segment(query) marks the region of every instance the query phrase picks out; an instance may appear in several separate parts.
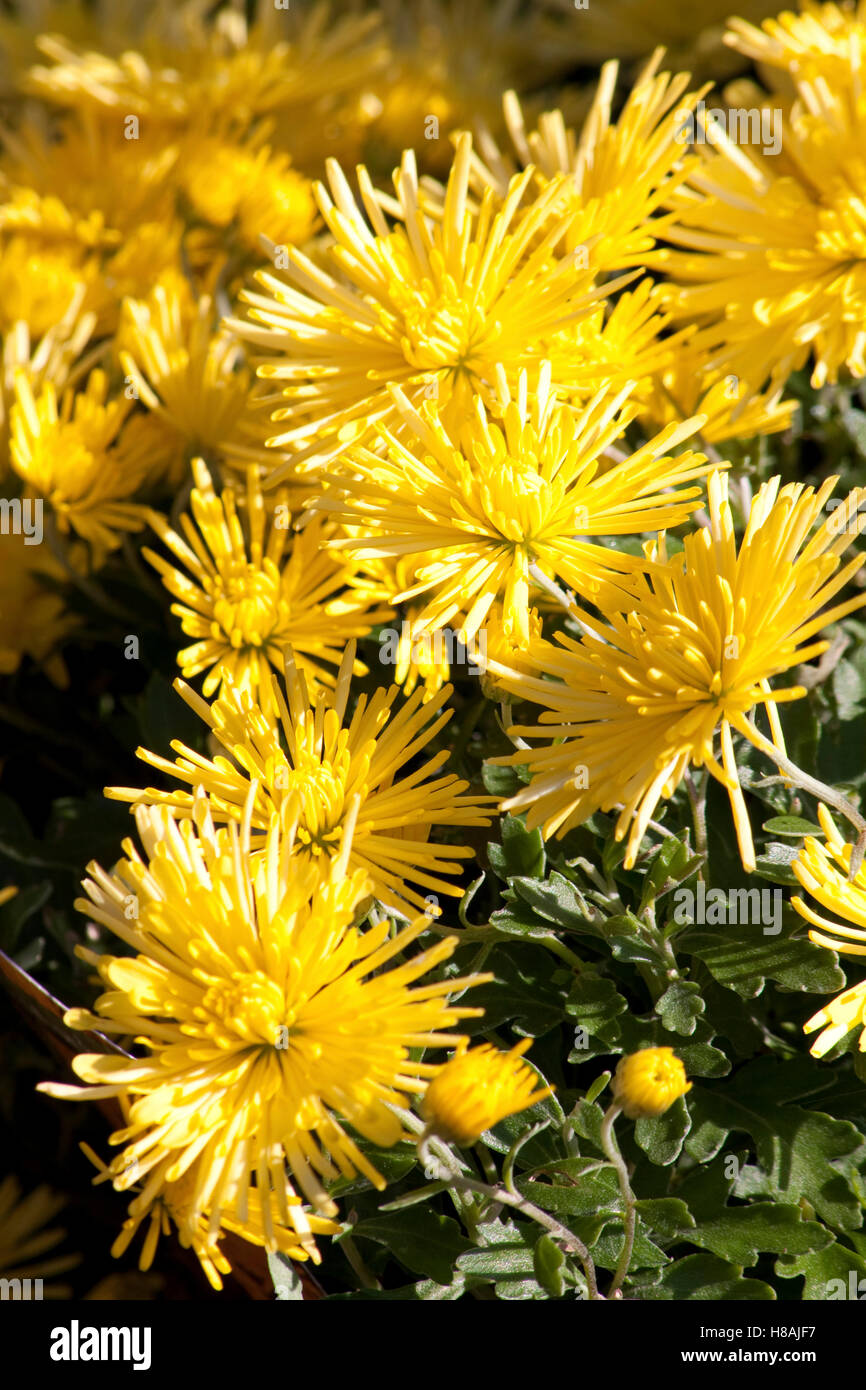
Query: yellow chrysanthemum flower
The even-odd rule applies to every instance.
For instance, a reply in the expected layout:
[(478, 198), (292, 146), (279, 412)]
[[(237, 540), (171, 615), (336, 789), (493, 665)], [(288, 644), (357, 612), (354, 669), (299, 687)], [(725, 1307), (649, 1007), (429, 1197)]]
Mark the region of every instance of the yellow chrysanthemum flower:
[(61, 390), (87, 368), (79, 360), (93, 333), (95, 326), (95, 315), (81, 312), (85, 291), (83, 286), (79, 286), (65, 314), (53, 319), (50, 327), (39, 338), (27, 318), (14, 321), (0, 336), (0, 480), (8, 470), (8, 441), (9, 414), (14, 398), (16, 374), (23, 372), (37, 388), (44, 381), (51, 381), (57, 390)]
[[(522, 750), (494, 762), (529, 765), (533, 780), (503, 805), (505, 810), (528, 810), (527, 827), (543, 826), (545, 835), (563, 834), (598, 810), (621, 808), (616, 827), (617, 839), (628, 838), (625, 866), (634, 867), (640, 843), (660, 799), (671, 797), (689, 766), (705, 767), (729, 792), (743, 867), (754, 870), (755, 856), (749, 818), (734, 756), (733, 731), (740, 733), (769, 756), (785, 749), (776, 704), (804, 696), (802, 685), (771, 689), (770, 679), (824, 652), (829, 643), (814, 640), (823, 628), (866, 603), (866, 594), (827, 607), (865, 562), (862, 554), (842, 565), (840, 559), (857, 534), (857, 524), (843, 524), (866, 496), (866, 490), (854, 490), (838, 521), (834, 512), (808, 537), (837, 480), (830, 477), (818, 491), (772, 478), (754, 499), (743, 539), (738, 549), (724, 474), (713, 473), (709, 483), (710, 525), (686, 535), (683, 553), (666, 558), (663, 536), (652, 559), (662, 565), (647, 575), (629, 610), (600, 623), (585, 615), (586, 634), (578, 642), (559, 632), (556, 645), (541, 641), (530, 652), (537, 675), (527, 676), (490, 661), (489, 667), (512, 694), (547, 707), (535, 725), (513, 727), (514, 734), (548, 739), (547, 745)], [(773, 741), (762, 736), (748, 717), (758, 704), (765, 706)], [(713, 748), (719, 734), (721, 765)]]
[[(862, 863), (852, 881), (848, 879), (853, 845), (844, 841), (827, 808), (822, 804), (818, 807), (819, 820), (827, 843), (822, 844), (812, 836), (807, 836), (792, 868), (800, 884), (817, 904), (844, 920), (844, 924), (821, 915), (809, 902), (798, 896), (792, 898), (792, 904), (798, 913), (820, 931), (809, 931), (810, 939), (817, 944), (853, 957), (866, 956), (866, 870)], [(861, 1027), (859, 1049), (866, 1052), (866, 978), (840, 994), (815, 1014), (803, 1027), (806, 1033), (822, 1030), (810, 1049), (813, 1056), (822, 1056), (851, 1031)]]
[(48, 502), (61, 532), (73, 532), (91, 544), (98, 564), (105, 554), (121, 544), (123, 533), (142, 529), (147, 519), (147, 508), (130, 501), (146, 479), (151, 465), (148, 433), (124, 425), (133, 403), (126, 399), (108, 399), (108, 378), (102, 370), (93, 370), (83, 390), (65, 389), (59, 403), (56, 389), (50, 381), (42, 384), (36, 393), (25, 372), (18, 372), (15, 379), (16, 401), (10, 416), (11, 458), (14, 471), (25, 481), (29, 495)]
[(178, 156), (177, 146), (165, 139), (165, 133), (144, 122), (133, 128), (121, 115), (108, 120), (91, 114), (77, 114), (63, 119), (58, 128), (26, 123), (12, 135), (6, 135), (7, 156), (5, 171), (9, 184), (31, 190), (43, 197), (54, 197), (80, 219), (97, 213), (107, 226), (127, 235), (134, 232), (142, 222), (155, 223), (170, 220), (174, 214), (174, 192), (171, 173)]
[(668, 428), (619, 463), (604, 467), (603, 455), (623, 433), (638, 409), (628, 403), (630, 386), (612, 398), (603, 390), (577, 415), (559, 401), (551, 386), (550, 364), (545, 363), (530, 391), (527, 375), (522, 372), (513, 398), (503, 372), (498, 372), (497, 421), (478, 399), (471, 424), (450, 432), (431, 408), (419, 414), (399, 389), (392, 391), (408, 443), (379, 427), (388, 457), (359, 446), (347, 451), (344, 473), (329, 476), (329, 491), (315, 503), (347, 523), (363, 527), (365, 534), (334, 539), (333, 546), (356, 552), (360, 558), (404, 554), (416, 556), (417, 581), (395, 601), (430, 593), (417, 624), (432, 631), (459, 617), (463, 639), (471, 644), (497, 599), (520, 640), (528, 640), (530, 591), (542, 580), (561, 580), (592, 602), (606, 607), (629, 592), (641, 560), (599, 545), (594, 538), (647, 531), (684, 521), (698, 504), (701, 488), (680, 486), (704, 475), (710, 467), (703, 455), (688, 451), (674, 458), (668, 453), (700, 426), (701, 418)]
[(644, 392), (646, 407), (641, 417), (656, 427), (696, 414), (707, 417), (701, 429), (701, 439), (712, 445), (779, 432), (791, 427), (797, 404), (795, 400), (781, 400), (781, 388), (756, 393), (734, 373), (708, 372), (705, 367), (707, 354), (681, 344), (671, 354), (670, 365), (654, 378), (648, 392)]
[(534, 1040), (528, 1037), (505, 1053), (486, 1043), (467, 1050), (464, 1043), (436, 1075), (428, 1086), (422, 1105), (422, 1112), (430, 1128), (447, 1141), (463, 1146), (473, 1145), (481, 1135), (506, 1117), (519, 1112), (552, 1094), (553, 1086), (537, 1087), (538, 1075), (520, 1059)]
[(235, 144), (217, 136), (188, 137), (185, 145), (179, 181), (196, 214), (219, 228), (229, 229), (235, 223), (238, 240), (246, 250), (260, 252), (259, 238), (264, 235), (277, 244), (305, 244), (316, 231), (318, 213), (309, 179), (291, 167), (288, 155), (254, 143)]
[(13, 236), (0, 249), (0, 328), (5, 334), (18, 322), (22, 322), (34, 338), (40, 338), (67, 316), (76, 303), (80, 304), (85, 288), (85, 277), (93, 279), (96, 265), (86, 269), (78, 256), (71, 256), (66, 248), (53, 248), (36, 245), (30, 238)]
[(760, 28), (740, 17), (729, 19), (724, 43), (754, 62), (781, 69), (793, 76), (824, 77), (831, 85), (850, 82), (852, 62), (860, 69), (866, 54), (866, 4), (861, 0), (856, 4), (813, 3), (809, 0), (803, 0), (798, 11), (786, 10), (762, 21)]
[(490, 138), (481, 138), (473, 181), (481, 190), (488, 183), (503, 197), (517, 169), (533, 166), (541, 185), (563, 174), (570, 176), (568, 210), (575, 214), (560, 249), (565, 253), (585, 245), (591, 265), (599, 274), (642, 264), (663, 231), (668, 217), (654, 216), (697, 162), (678, 138), (685, 112), (691, 111), (706, 89), (690, 92), (688, 74), (658, 73), (664, 50), (659, 49), (638, 77), (616, 122), (611, 119), (619, 67), (616, 61), (605, 63), (591, 108), (579, 134), (567, 127), (562, 110), (548, 111), (541, 116), (535, 130), (528, 131), (516, 92), (508, 91), (503, 100), (505, 119), (516, 159), (501, 152)]
[(27, 90), (56, 105), (122, 118), (131, 113), (171, 134), (195, 123), (246, 130), (258, 118), (279, 117), (292, 145), (299, 145), (308, 159), (317, 163), (328, 153), (335, 124), (345, 136), (347, 99), (385, 63), (387, 50), (380, 36), (381, 18), (376, 12), (340, 14), (328, 3), (277, 8), (270, 0), (260, 0), (248, 19), (243, 7), (232, 4), (210, 13), (196, 0), (179, 5), (150, 7), (137, 23), (121, 28), (122, 38), (102, 52), (84, 48), (58, 34), (44, 35), (37, 46), (51, 63), (34, 65), (27, 77)]
[(203, 295), (196, 304), (184, 279), (174, 272), (163, 276), (146, 300), (125, 299), (117, 341), (118, 355), (127, 379), (127, 389), (160, 419), (169, 435), (174, 435), (187, 457), (196, 453), (213, 453), (232, 441), (243, 442), (246, 437), (240, 423), (247, 410), (251, 379), (236, 338), (215, 326), (212, 299)]
[[(181, 1247), (193, 1249), (211, 1286), (218, 1290), (222, 1288), (222, 1276), (231, 1273), (231, 1264), (215, 1237), (210, 1234), (208, 1213), (196, 1210), (195, 1197), (202, 1184), (201, 1159), (195, 1161), (177, 1180), (169, 1182), (162, 1177), (173, 1161), (170, 1155), (148, 1173), (144, 1188), (136, 1181), (140, 1165), (134, 1159), (119, 1175), (104, 1163), (87, 1144), (80, 1147), (100, 1171), (93, 1183), (111, 1180), (116, 1191), (133, 1192), (126, 1219), (110, 1253), (120, 1259), (147, 1222), (138, 1267), (144, 1273), (152, 1267), (161, 1235), (170, 1235), (176, 1229)], [(273, 1241), (273, 1248), (295, 1260), (321, 1262), (313, 1236), (339, 1234), (339, 1224), (301, 1209), (300, 1198), (287, 1196), (287, 1202), (295, 1211), (293, 1228), (274, 1221), (267, 1207), (263, 1208), (257, 1188), (251, 1186), (237, 1201), (244, 1214), (242, 1219), (236, 1215), (237, 1209), (229, 1206), (222, 1212), (219, 1235), (236, 1234), (253, 1245), (264, 1246)], [(122, 1096), (120, 1101), (125, 1121), (129, 1122), (130, 1102)]]
[[(397, 202), (375, 191), (365, 168), (357, 172), (366, 221), (338, 164), (328, 161), (333, 202), (322, 185), (316, 185), (317, 201), (333, 240), (323, 251), (319, 264), (292, 247), (283, 252), (287, 281), (262, 270), (256, 278), (267, 294), (242, 293), (251, 321), (228, 320), (230, 328), (261, 350), (258, 376), (279, 383), (289, 404), (271, 415), (288, 426), (266, 442), (272, 447), (290, 449), (298, 460), (331, 458), (351, 437), (364, 438), (376, 422), (393, 423), (398, 417), (388, 387), (399, 384), (413, 404), (435, 398), (446, 424), (458, 424), (469, 415), (476, 394), (490, 399), (498, 366), (513, 385), (519, 369), (552, 356), (554, 381), (576, 375), (568, 344), (549, 341), (581, 312), (620, 286), (618, 280), (599, 290), (591, 286), (591, 271), (572, 258), (556, 259), (552, 252), (568, 230), (566, 176), (553, 180), (534, 199), (524, 201), (534, 176), (531, 167), (514, 179), (504, 202), (489, 188), (477, 208), (470, 202), (471, 137), (460, 137), (439, 217), (425, 212), (413, 154), (408, 151), (394, 177)], [(271, 482), (279, 483), (287, 465), (276, 466)], [(398, 219), (390, 227), (384, 211)]]
[(665, 234), (680, 250), (661, 250), (649, 262), (671, 275), (670, 305), (679, 320), (702, 325), (693, 345), (706, 352), (709, 369), (741, 377), (758, 389), (768, 378), (774, 387), (783, 387), (788, 376), (812, 358), (812, 385), (835, 382), (843, 366), (858, 378), (866, 374), (866, 164), (861, 156), (866, 138), (866, 107), (856, 46), (852, 41), (845, 70), (831, 83), (821, 74), (809, 78), (807, 65), (792, 71), (798, 98), (786, 114), (787, 101), (777, 96), (759, 110), (733, 113), (756, 119), (745, 141), (739, 129), (705, 120), (702, 167), (671, 200), (679, 218)]
[(675, 1100), (684, 1095), (692, 1088), (692, 1083), (687, 1081), (684, 1065), (669, 1045), (644, 1049), (623, 1057), (616, 1068), (612, 1084), (614, 1098), (628, 1118), (653, 1117), (663, 1114)]
[[(74, 1254), (44, 1256), (65, 1240), (66, 1230), (47, 1226), (66, 1204), (65, 1198), (52, 1192), (44, 1184), (23, 1197), (21, 1184), (13, 1176), (7, 1176), (0, 1184), (0, 1277), (4, 1280), (50, 1280), (54, 1275), (65, 1272), (80, 1263), (80, 1255)], [(72, 1289), (65, 1285), (46, 1283), (38, 1296), (48, 1299), (71, 1298)]]
[(111, 874), (92, 864), (78, 908), (118, 936), (135, 954), (112, 957), (79, 947), (79, 954), (98, 970), (106, 989), (92, 1012), (72, 1009), (67, 1024), (135, 1038), (143, 1053), (134, 1060), (107, 1054), (78, 1055), (71, 1065), (86, 1087), (44, 1083), (41, 1089), (60, 1099), (121, 1097), (130, 1102), (128, 1124), (113, 1137), (120, 1150), (109, 1168), (114, 1176), (158, 1191), (188, 1175), (183, 1221), (186, 1230), (206, 1214), (208, 1241), (217, 1240), (224, 1221), (249, 1217), (248, 1193), (254, 1175), (266, 1246), (276, 1249), (275, 1223), (291, 1228), (309, 1250), (314, 1240), (289, 1175), (322, 1216), (337, 1215), (324, 1183), (360, 1172), (380, 1189), (385, 1183), (345, 1126), (378, 1145), (392, 1146), (407, 1134), (397, 1113), (438, 1068), (417, 1058), (418, 1049), (453, 1046), (460, 1039), (444, 1029), (480, 1011), (449, 1004), (449, 996), (491, 976), (452, 978), (414, 988), (415, 982), (451, 956), (458, 939), (452, 936), (395, 965), (430, 923), (425, 916), (395, 934), (388, 919), (362, 933), (354, 925), (357, 903), (369, 889), (364, 873), (344, 874), (350, 841), (324, 881), (314, 863), (302, 863), (292, 850), (296, 826), (271, 822), (263, 855), (251, 857), (249, 806), (243, 828), (215, 829), (205, 802), (198, 804), (193, 821), (178, 824), (165, 808), (140, 808), (136, 817), (145, 858), (126, 840), (125, 858)]
[[(147, 293), (156, 279), (169, 268), (179, 265), (183, 223), (165, 216), (159, 221), (138, 220), (122, 231), (106, 222), (105, 216), (82, 195), (80, 209), (69, 208), (50, 192), (40, 193), (29, 186), (7, 186), (0, 208), (0, 232), (7, 234), (4, 300), (9, 303), (9, 313), (26, 320), (34, 333), (51, 326), (45, 321), (55, 306), (58, 319), (67, 311), (67, 296), (83, 285), (85, 290), (84, 309), (96, 314), (99, 336), (115, 332), (122, 298)], [(16, 266), (27, 273), (28, 282), (13, 284)], [(91, 179), (98, 181), (98, 172), (81, 176), (85, 189)], [(53, 185), (50, 173), (43, 181), (48, 191)]]
[(65, 664), (57, 648), (79, 623), (79, 618), (67, 612), (63, 597), (47, 588), (40, 580), (42, 575), (56, 581), (65, 578), (63, 568), (48, 551), (47, 546), (29, 543), (33, 538), (15, 531), (0, 535), (0, 674), (7, 675), (16, 671), (24, 657), (28, 656), (41, 665), (49, 679), (59, 688), (67, 688), (69, 677)]
[[(217, 820), (242, 822), (253, 781), (257, 785), (251, 811), (257, 846), (275, 811), (283, 815), (297, 800), (299, 820), (294, 849), (295, 857), (326, 866), (343, 852), (355, 798), (360, 800), (348, 864), (369, 875), (375, 897), (403, 914), (407, 903), (423, 908), (427, 903), (413, 884), (433, 894), (460, 896), (462, 891), (441, 876), (458, 872), (461, 860), (473, 854), (468, 847), (430, 842), (431, 826), (483, 826), (490, 822), (483, 810), (494, 798), (463, 795), (468, 784), (452, 774), (433, 777), (449, 756), (446, 749), (419, 766), (413, 764), (422, 750), (448, 722), (452, 711), (441, 711), (453, 690), (449, 685), (427, 699), (419, 687), (394, 711), (399, 686), (360, 696), (352, 717), (346, 720), (355, 648), (353, 640), (344, 654), (334, 693), (321, 687), (311, 704), (305, 679), (287, 655), (285, 695), (275, 679), (279, 721), (267, 717), (260, 708), (231, 687), (211, 707), (178, 681), (175, 687), (209, 727), (217, 744), (228, 753), (209, 761), (177, 741), (172, 746), (179, 755), (176, 763), (140, 749), (142, 760), (193, 788), (204, 787)], [(110, 788), (107, 796), (140, 804), (165, 804), (190, 816), (195, 798), (190, 792)]]
[[(372, 608), (363, 590), (345, 587), (352, 567), (338, 562), (324, 547), (330, 529), (319, 515), (302, 531), (292, 532), (287, 493), (270, 494), (266, 507), (256, 467), (248, 469), (245, 499), (246, 529), (239, 518), (237, 490), (229, 485), (217, 495), (209, 471), (201, 458), (192, 464), (195, 483), (190, 499), (192, 514), (180, 517), (183, 537), (160, 515), (151, 513), (151, 525), (183, 568), (177, 567), (146, 547), (143, 552), (178, 601), (171, 606), (187, 636), (197, 640), (178, 654), (178, 663), (186, 679), (207, 671), (202, 689), (207, 698), (229, 683), (259, 702), (265, 714), (274, 713), (271, 670), (283, 670), (285, 654), (290, 645), (314, 695), (319, 682), (332, 687), (336, 677), (327, 667), (339, 665), (347, 640), (368, 634), (372, 626), (392, 615), (389, 607)], [(365, 674), (367, 668), (358, 662), (355, 673)]]

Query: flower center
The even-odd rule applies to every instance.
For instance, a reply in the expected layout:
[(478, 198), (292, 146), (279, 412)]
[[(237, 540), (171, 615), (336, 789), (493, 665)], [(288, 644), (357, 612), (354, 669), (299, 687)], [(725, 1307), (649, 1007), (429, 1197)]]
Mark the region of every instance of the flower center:
[(276, 1046), (281, 1030), (290, 1025), (293, 1020), (287, 1008), (283, 992), (276, 983), (261, 972), (241, 973), (232, 980), (219, 980), (205, 991), (200, 1011), (206, 1032), (219, 1046), (230, 1047), (239, 1043)]
[(291, 768), (281, 755), (278, 766), (269, 771), (269, 784), (283, 794), (283, 801), (290, 797), (295, 797), (298, 814), (296, 837), (299, 850), (310, 855), (333, 854), (339, 852), (342, 836), (342, 824), (345, 808), (345, 781), (339, 769), (328, 760), (304, 760), (304, 765), (296, 769)]
[(213, 607), (214, 619), (221, 633), (226, 635), (233, 647), (258, 647), (265, 644), (278, 626), (287, 617), (285, 600), (281, 598), (279, 574), (269, 567), (258, 567), (246, 562), (238, 562), (220, 577)]
[(509, 457), (491, 465), (480, 483), (480, 496), (483, 509), (493, 528), (506, 540), (520, 543), (531, 540), (540, 531), (549, 512), (549, 485), (525, 459)]

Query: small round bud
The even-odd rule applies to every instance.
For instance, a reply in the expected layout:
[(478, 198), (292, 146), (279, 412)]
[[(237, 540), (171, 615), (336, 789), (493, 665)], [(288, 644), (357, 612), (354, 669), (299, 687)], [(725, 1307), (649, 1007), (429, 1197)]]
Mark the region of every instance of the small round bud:
[(669, 1046), (645, 1049), (622, 1058), (617, 1067), (613, 1081), (613, 1094), (626, 1116), (632, 1118), (658, 1116), (665, 1112), (676, 1099), (690, 1091), (692, 1083), (687, 1081), (683, 1063)]

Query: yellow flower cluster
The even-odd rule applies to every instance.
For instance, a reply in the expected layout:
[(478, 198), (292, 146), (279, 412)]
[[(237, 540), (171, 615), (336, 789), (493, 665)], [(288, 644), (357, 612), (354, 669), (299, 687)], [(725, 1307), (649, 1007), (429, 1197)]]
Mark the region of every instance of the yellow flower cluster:
[[(506, 729), (528, 781), (503, 805), (553, 837), (610, 810), (631, 868), (658, 807), (699, 767), (728, 791), (744, 869), (756, 863), (734, 736), (784, 760), (778, 705), (806, 692), (780, 679), (827, 649), (822, 631), (866, 602), (845, 592), (865, 557), (849, 555), (865, 488), (830, 513), (835, 477), (815, 487), (771, 477), (757, 491), (714, 450), (788, 429), (796, 403), (782, 398), (792, 373), (810, 361), (814, 386), (866, 375), (866, 117), (864, 13), (823, 4), (754, 28), (768, 7), (754, 2), (721, 43), (722, 8), (711, 5), (707, 27), (648, 0), (591, 8), (581, 53), (641, 60), (620, 103), (618, 60), (605, 63), (593, 93), (568, 91), (548, 110), (538, 93), (575, 63), (571, 6), (551, 0), (529, 13), (495, 0), (470, 22), (457, 0), (364, 8), (183, 3), (111, 20), (110, 7), (83, 7), (75, 34), (18, 32), (19, 59), (6, 84), (20, 99), (0, 155), (0, 674), (33, 660), (62, 684), (61, 650), (87, 622), (63, 591), (106, 595), (117, 573), (144, 571), (189, 641), (178, 653), (179, 691), (201, 723), (200, 746), (139, 754), (164, 777), (161, 787), (108, 789), (133, 807), (139, 838), (110, 871), (92, 863), (79, 909), (126, 950), (78, 948), (104, 987), (92, 1010), (72, 1009), (69, 1024), (118, 1038), (119, 1050), (76, 1057), (77, 1086), (45, 1084), (51, 1096), (101, 1099), (117, 1107), (116, 1155), (97, 1177), (132, 1196), (116, 1254), (144, 1228), (142, 1269), (172, 1229), (219, 1288), (229, 1233), (297, 1259), (319, 1259), (315, 1237), (339, 1232), (332, 1183), (359, 1175), (384, 1185), (365, 1149), (410, 1138), (413, 1099), (435, 1134), (463, 1144), (550, 1094), (515, 1049), (471, 1048), (453, 1026), (479, 1013), (459, 997), (491, 976), (446, 966), (459, 942), (436, 927), (439, 895), (460, 897), (465, 832), (486, 826), (493, 803), (446, 766), (450, 662), (423, 642), (453, 628), (474, 655), (484, 696), (541, 707)], [(815, 940), (861, 940), (866, 882), (842, 880), (851, 852), (826, 818), (827, 850), (809, 840), (796, 869), (804, 888), (852, 923)], [(746, 147), (705, 110), (704, 69), (727, 75), (748, 57), (772, 86), (753, 97), (780, 149)], [(616, 1072), (615, 1098), (629, 1116), (658, 1114), (690, 1088), (670, 1048), (638, 1051)], [(812, 1019), (822, 1052), (865, 1016), (861, 985)], [(405, 618), (389, 687), (356, 655)]]

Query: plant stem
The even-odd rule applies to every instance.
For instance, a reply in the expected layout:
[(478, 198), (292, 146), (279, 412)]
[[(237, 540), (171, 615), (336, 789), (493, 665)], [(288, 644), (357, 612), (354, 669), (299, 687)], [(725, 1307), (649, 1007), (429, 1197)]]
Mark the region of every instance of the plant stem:
[(686, 769), (684, 780), (691, 807), (695, 836), (695, 851), (704, 861), (698, 876), (703, 880), (708, 857), (708, 847), (706, 817), (706, 802), (708, 783), (708, 776), (705, 772), (700, 789), (696, 784), (690, 770)]
[(614, 1123), (621, 1111), (621, 1106), (614, 1101), (605, 1114), (601, 1131), (601, 1144), (607, 1156), (615, 1168), (624, 1205), (624, 1244), (607, 1298), (621, 1297), (621, 1286), (628, 1272), (633, 1250), (636, 1228), (636, 1200), (632, 1191), (627, 1167), (618, 1146), (614, 1132)]
[(856, 877), (866, 852), (866, 819), (841, 792), (806, 773), (760, 733), (752, 721), (745, 719), (751, 738), (755, 745), (770, 758), (789, 779), (818, 800), (830, 805), (848, 819), (858, 832), (858, 838), (852, 849), (848, 878), (850, 882)]
[(594, 1263), (588, 1249), (574, 1233), (518, 1193), (508, 1190), (503, 1186), (484, 1183), (461, 1175), (452, 1164), (452, 1156), (448, 1153), (448, 1162), (430, 1152), (431, 1133), (426, 1132), (419, 1139), (419, 1156), (426, 1171), (437, 1171), (437, 1178), (460, 1191), (479, 1193), (495, 1203), (512, 1207), (542, 1226), (561, 1243), (566, 1253), (575, 1253), (583, 1266), (590, 1301), (602, 1301), (604, 1296), (599, 1293)]
[(359, 1251), (353, 1236), (347, 1234), (343, 1236), (339, 1243), (344, 1252), (349, 1263), (364, 1288), (378, 1290), (382, 1290), (382, 1284), (372, 1273), (368, 1268)]

